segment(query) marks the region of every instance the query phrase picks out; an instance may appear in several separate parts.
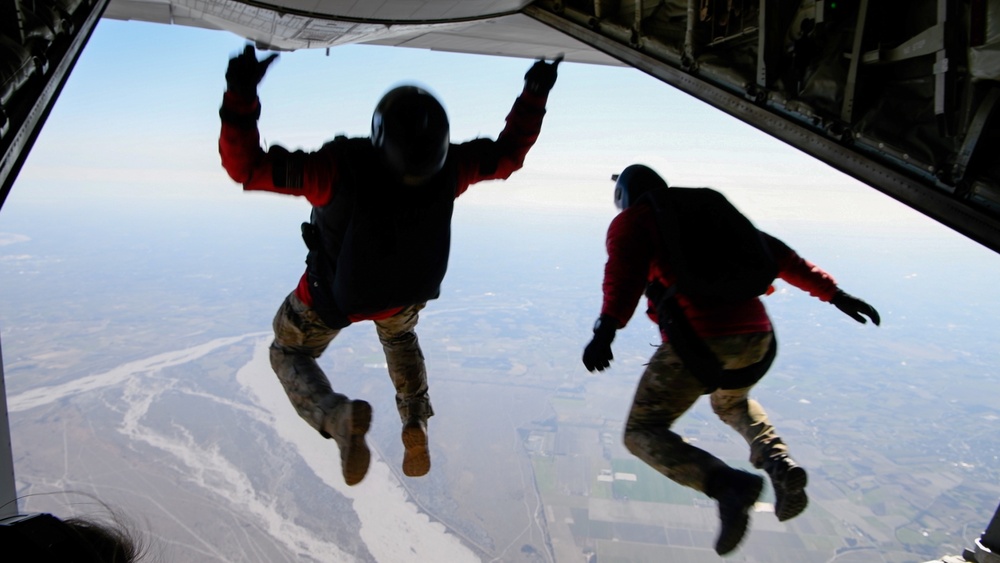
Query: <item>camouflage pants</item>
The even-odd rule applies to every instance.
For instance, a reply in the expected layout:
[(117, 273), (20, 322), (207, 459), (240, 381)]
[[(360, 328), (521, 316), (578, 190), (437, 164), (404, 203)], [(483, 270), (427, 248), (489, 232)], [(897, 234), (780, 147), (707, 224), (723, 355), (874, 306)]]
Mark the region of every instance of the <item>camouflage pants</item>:
[[(690, 408), (707, 389), (683, 364), (668, 341), (661, 345), (654, 354), (640, 379), (626, 425), (624, 441), (628, 449), (643, 461), (675, 482), (704, 492), (707, 476), (713, 471), (727, 466), (724, 462), (707, 452), (690, 444), (670, 429), (673, 423)], [(787, 449), (771, 424), (760, 404), (749, 398), (750, 387), (739, 389), (718, 389), (710, 393), (711, 406), (719, 418), (740, 433), (750, 446), (750, 462), (759, 469), (766, 458), (785, 453)], [(739, 369), (760, 361), (768, 351), (774, 334), (767, 332), (710, 338), (705, 340), (723, 365), (723, 369)]]
[[(270, 347), (270, 359), (272, 367), (299, 416), (327, 438), (330, 434), (338, 406), (349, 399), (345, 396), (335, 392), (316, 360), (326, 349), (341, 330), (330, 329), (315, 312), (293, 294), (288, 296), (278, 310), (273, 321), (274, 339)], [(396, 404), (403, 422), (410, 416), (427, 418), (433, 414), (429, 399), (424, 359), (414, 330), (418, 320), (418, 313), (426, 305), (422, 303), (405, 308), (395, 316), (374, 322), (387, 360), (388, 370), (396, 391)]]

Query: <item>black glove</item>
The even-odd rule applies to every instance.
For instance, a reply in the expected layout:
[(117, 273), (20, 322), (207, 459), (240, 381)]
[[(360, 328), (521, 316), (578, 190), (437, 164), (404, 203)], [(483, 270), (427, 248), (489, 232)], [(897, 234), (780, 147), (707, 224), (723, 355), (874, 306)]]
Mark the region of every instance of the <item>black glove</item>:
[(611, 345), (618, 327), (618, 321), (609, 315), (601, 315), (594, 327), (594, 337), (586, 347), (583, 354), (583, 363), (588, 371), (603, 371), (608, 368), (613, 357)]
[(527, 72), (525, 76), (525, 89), (534, 94), (547, 95), (555, 83), (557, 75), (557, 66), (563, 59), (563, 55), (561, 54), (554, 59), (552, 63), (546, 63), (544, 58), (538, 60)]
[(880, 325), (880, 317), (877, 311), (873, 307), (862, 300), (848, 294), (839, 289), (830, 302), (840, 310), (857, 321), (863, 324), (868, 321), (861, 315), (868, 315), (876, 326)]
[(271, 63), (277, 58), (278, 54), (272, 54), (258, 62), (254, 47), (247, 43), (242, 54), (230, 59), (226, 73), (227, 89), (249, 100), (256, 99), (257, 87)]

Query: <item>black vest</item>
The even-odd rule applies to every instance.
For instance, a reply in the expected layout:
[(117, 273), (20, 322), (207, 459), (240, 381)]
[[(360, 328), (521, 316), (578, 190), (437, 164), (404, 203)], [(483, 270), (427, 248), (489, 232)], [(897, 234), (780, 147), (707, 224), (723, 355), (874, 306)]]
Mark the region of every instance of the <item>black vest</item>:
[(428, 301), (439, 296), (441, 283), (446, 273), (450, 249), (450, 228), (456, 189), (457, 176), (454, 164), (449, 157), (443, 169), (423, 186), (404, 186), (389, 176), (367, 138), (350, 139), (339, 137), (333, 141), (340, 177), (333, 199), (324, 207), (314, 207), (310, 223), (303, 224), (303, 235), (310, 250), (307, 260), (307, 272), (314, 308), (330, 328), (341, 328), (349, 324), (348, 315), (365, 315)]

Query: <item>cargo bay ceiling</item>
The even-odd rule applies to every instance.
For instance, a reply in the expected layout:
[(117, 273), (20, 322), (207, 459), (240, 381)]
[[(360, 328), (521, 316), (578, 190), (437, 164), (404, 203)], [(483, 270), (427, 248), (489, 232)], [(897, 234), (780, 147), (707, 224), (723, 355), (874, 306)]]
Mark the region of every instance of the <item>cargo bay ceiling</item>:
[(570, 62), (633, 66), (815, 157), (1000, 253), (1000, 226), (1000, 0), (367, 0), (4, 0), (0, 15), (0, 110), (3, 190), (4, 199), (49, 109), (98, 17), (228, 30), (266, 49), (289, 50), (325, 48), (354, 43), (533, 58), (563, 53)]

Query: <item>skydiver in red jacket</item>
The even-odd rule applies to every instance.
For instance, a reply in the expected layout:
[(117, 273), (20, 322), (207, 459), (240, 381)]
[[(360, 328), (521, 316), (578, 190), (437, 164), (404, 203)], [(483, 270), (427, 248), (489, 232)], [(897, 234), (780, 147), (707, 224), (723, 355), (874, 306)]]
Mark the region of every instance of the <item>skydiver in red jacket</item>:
[[(775, 511), (780, 522), (795, 517), (807, 507), (807, 472), (788, 456), (788, 450), (759, 403), (749, 397), (750, 390), (771, 365), (776, 349), (771, 322), (760, 299), (716, 300), (676, 292), (676, 301), (695, 334), (707, 345), (721, 366), (720, 386), (710, 385), (684, 362), (664, 331), (663, 341), (650, 360), (638, 384), (624, 432), (624, 444), (634, 455), (675, 482), (702, 492), (718, 501), (721, 529), (714, 549), (721, 555), (733, 551), (745, 535), (749, 519), (748, 513), (760, 494), (763, 482), (760, 476), (735, 469), (713, 455), (691, 444), (670, 428), (703, 394), (709, 394), (714, 413), (743, 436), (750, 446), (750, 463), (768, 473), (776, 496)], [(582, 359), (589, 372), (607, 370), (613, 357), (610, 347), (617, 330), (627, 324), (651, 281), (670, 289), (678, 277), (669, 260), (652, 205), (643, 195), (650, 190), (669, 189), (658, 173), (643, 165), (630, 165), (618, 176), (614, 201), (621, 212), (611, 221), (606, 242), (608, 255), (603, 282), (603, 304), (592, 341), (586, 347)], [(777, 277), (825, 302), (829, 302), (859, 322), (866, 323), (865, 314), (878, 326), (880, 318), (874, 307), (840, 290), (830, 275), (798, 255), (778, 238), (759, 232), (777, 266)], [(650, 302), (649, 317), (658, 323), (658, 303)]]
[(454, 200), (476, 182), (507, 178), (520, 167), (539, 134), (548, 94), (554, 84), (561, 56), (551, 63), (539, 60), (525, 74), (525, 85), (496, 140), (482, 138), (456, 144), (450, 142), (448, 117), (436, 97), (416, 86), (400, 86), (387, 92), (374, 110), (370, 137), (352, 138), (338, 137), (312, 152), (290, 152), (278, 145), (262, 150), (257, 127), (260, 105), (256, 90), (275, 54), (259, 61), (251, 45), (231, 60), (226, 74), (227, 87), (220, 112), (222, 123), (219, 148), (224, 169), (247, 190), (261, 190), (305, 197), (313, 207), (311, 221), (301, 226), (308, 250), (306, 272), (278, 310), (273, 325), (275, 336), (270, 349), (270, 362), (298, 414), (325, 437), (332, 438), (339, 445), (344, 481), (351, 486), (363, 480), (371, 458), (364, 438), (372, 420), (370, 403), (335, 393), (316, 360), (343, 328), (360, 321), (374, 321), (385, 355), (402, 423), (403, 471), (406, 476), (425, 476), (430, 467), (426, 420), (433, 415), (423, 355), (415, 331), (419, 311), (439, 295), (449, 258), (451, 220)]

